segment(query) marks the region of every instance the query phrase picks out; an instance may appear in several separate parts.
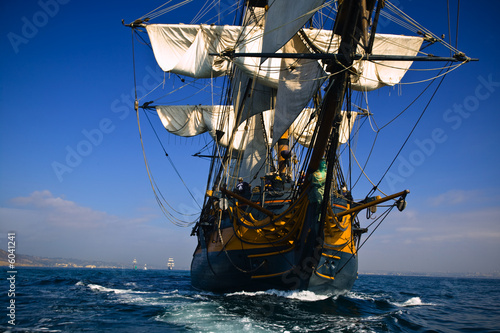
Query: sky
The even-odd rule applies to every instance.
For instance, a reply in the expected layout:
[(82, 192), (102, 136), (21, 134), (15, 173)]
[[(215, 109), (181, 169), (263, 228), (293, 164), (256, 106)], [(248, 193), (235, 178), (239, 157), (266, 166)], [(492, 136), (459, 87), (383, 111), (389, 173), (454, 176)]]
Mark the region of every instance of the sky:
[[(197, 239), (189, 236), (191, 227), (176, 227), (164, 217), (156, 202), (146, 171), (133, 104), (134, 78), (130, 29), (122, 26), (121, 21), (130, 22), (160, 5), (162, 1), (80, 1), (60, 0), (20, 1), (6, 0), (0, 3), (1, 47), (0, 60), (0, 248), (7, 249), (7, 233), (16, 232), (16, 251), (20, 254), (132, 263), (135, 258), (139, 263), (163, 269), (169, 257), (174, 257), (177, 268), (188, 269)], [(359, 272), (382, 270), (424, 272), (500, 272), (500, 183), (498, 175), (500, 133), (499, 128), (500, 68), (494, 60), (499, 50), (496, 17), (500, 4), (484, 0), (461, 2), (457, 48), (480, 61), (467, 64), (447, 75), (411, 137), (381, 185), (388, 194), (410, 188), (407, 210), (392, 213), (360, 249)], [(154, 177), (167, 201), (178, 211), (193, 213), (199, 210), (158, 143), (142, 113), (142, 128), (148, 157)], [(181, 140), (160, 132), (164, 147), (194, 197), (201, 201), (205, 188), (208, 163), (192, 156), (204, 143), (204, 138)], [(392, 2), (439, 36), (448, 34), (446, 1), (400, 1)], [(373, 178), (378, 179), (391, 161), (385, 155), (395, 155), (425, 104), (384, 132), (379, 141), (381, 158), (373, 161)], [(388, 119), (411, 101), (427, 84), (405, 85), (376, 92), (372, 111), (386, 112)], [(147, 47), (135, 42), (138, 94), (162, 84), (163, 76)], [(197, 1), (188, 6), (162, 16), (163, 23), (190, 22), (201, 2)], [(452, 39), (455, 44), (456, 6), (452, 5)], [(383, 21), (378, 32), (390, 32), (395, 24)], [(163, 87), (168, 92), (180, 86), (180, 80)], [(180, 93), (171, 99), (180, 104), (185, 96)], [(159, 132), (161, 128), (158, 119), (152, 119)], [(357, 197), (363, 198), (366, 192), (360, 192)], [(403, 80), (412, 81), (411, 75)]]

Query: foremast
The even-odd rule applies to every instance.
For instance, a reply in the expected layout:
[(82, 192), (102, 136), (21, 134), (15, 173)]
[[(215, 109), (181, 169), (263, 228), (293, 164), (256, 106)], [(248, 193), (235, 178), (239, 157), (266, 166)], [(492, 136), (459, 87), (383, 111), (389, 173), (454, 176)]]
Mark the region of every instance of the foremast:
[[(369, 23), (375, 0), (355, 0), (351, 1), (344, 1), (340, 4), (334, 28), (333, 33), (342, 36), (338, 52), (338, 60), (327, 63), (326, 71), (332, 73), (323, 101), (319, 118), (319, 127), (307, 170), (305, 187), (307, 186), (312, 175), (320, 166), (321, 161), (325, 159), (327, 167), (323, 199), (321, 205), (318, 227), (311, 226), (311, 230), (315, 230), (319, 234), (314, 237), (317, 243), (315, 247), (323, 249), (324, 231), (329, 212), (331, 208), (330, 197), (332, 182), (338, 161), (337, 151), (339, 144), (340, 127), (342, 118), (341, 111), (350, 81), (350, 71), (359, 41), (362, 36), (367, 41)], [(320, 257), (316, 255), (314, 264), (317, 268)]]

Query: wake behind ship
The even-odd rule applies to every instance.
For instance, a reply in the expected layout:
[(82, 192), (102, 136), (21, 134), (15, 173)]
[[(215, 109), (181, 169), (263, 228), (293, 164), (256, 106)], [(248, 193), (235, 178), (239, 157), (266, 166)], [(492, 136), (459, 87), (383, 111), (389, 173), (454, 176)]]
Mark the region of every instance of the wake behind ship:
[[(309, 290), (323, 294), (339, 294), (351, 289), (357, 276), (361, 236), (369, 230), (360, 223), (359, 213), (364, 210), (370, 219), (382, 205), (385, 209), (377, 218), (378, 226), (392, 209), (405, 210), (408, 189), (387, 196), (381, 188), (382, 177), (375, 182), (366, 174), (370, 171), (358, 162), (355, 147), (364, 124), (374, 122), (374, 115), (368, 103), (368, 91), (399, 84), (414, 61), (441, 61), (460, 65), (472, 60), (420, 26), (420, 34), (416, 36), (376, 34), (377, 22), (385, 10), (401, 17), (413, 26), (418, 25), (388, 1), (364, 0), (324, 1), (248, 0), (228, 5), (227, 12), (237, 12), (232, 24), (151, 24), (159, 14), (175, 7), (161, 7), (128, 25), (137, 35), (146, 29), (156, 61), (162, 70), (178, 77), (191, 78), (196, 82), (208, 82), (199, 92), (208, 91), (210, 102), (218, 99), (218, 103), (200, 104), (196, 97), (190, 105), (159, 105), (156, 100), (140, 104), (136, 98), (136, 111), (156, 112), (167, 132), (184, 137), (209, 134), (212, 142), (194, 156), (210, 159), (206, 192), (200, 214), (191, 232), (199, 240), (191, 264), (191, 279), (193, 287), (214, 292), (251, 291), (272, 289), (289, 290)], [(452, 57), (437, 57), (422, 53), (423, 45), (441, 44), (455, 52)], [(363, 175), (370, 185), (360, 199), (353, 199), (353, 190), (362, 189), (358, 182)], [(213, 8), (208, 2), (199, 13), (209, 12)], [(166, 205), (161, 205), (168, 218), (174, 218)], [(154, 181), (150, 175), (153, 190), (160, 201)], [(353, 175), (354, 166), (359, 167), (359, 175)], [(217, 90), (216, 80), (223, 82)]]

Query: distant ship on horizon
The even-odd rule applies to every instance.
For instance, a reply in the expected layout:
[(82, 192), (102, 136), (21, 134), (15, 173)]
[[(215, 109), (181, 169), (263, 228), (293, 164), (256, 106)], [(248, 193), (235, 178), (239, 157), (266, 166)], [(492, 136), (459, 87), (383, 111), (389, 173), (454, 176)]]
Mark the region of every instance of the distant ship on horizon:
[(174, 266), (174, 260), (171, 256), (168, 260), (167, 264), (168, 270), (173, 270)]

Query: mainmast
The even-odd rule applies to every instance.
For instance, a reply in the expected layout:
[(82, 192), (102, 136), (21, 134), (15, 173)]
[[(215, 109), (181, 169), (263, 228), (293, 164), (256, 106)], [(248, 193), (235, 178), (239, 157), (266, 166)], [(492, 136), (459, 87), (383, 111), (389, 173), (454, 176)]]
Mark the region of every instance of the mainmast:
[(318, 169), (319, 164), (324, 155), (330, 141), (330, 146), (328, 150), (335, 152), (338, 144), (338, 139), (340, 119), (340, 113), (350, 75), (349, 68), (352, 66), (357, 45), (361, 36), (365, 34), (362, 27), (367, 27), (366, 22), (370, 16), (364, 8), (370, 8), (370, 13), (374, 6), (375, 0), (356, 0), (352, 1), (343, 1), (339, 7), (338, 13), (334, 28), (334, 34), (341, 35), (341, 42), (337, 53), (341, 56), (335, 61), (331, 61), (327, 67), (327, 71), (335, 74), (330, 78), (320, 115), (320, 125), (308, 168), (308, 175)]
[(320, 125), (308, 168), (306, 174), (310, 174), (318, 169), (321, 160), (326, 156), (327, 164), (327, 171), (325, 184), (323, 201), (321, 209), (321, 221), (325, 221), (332, 181), (334, 168), (339, 140), (339, 135), (341, 120), (341, 110), (349, 82), (350, 71), (349, 69), (353, 63), (358, 42), (362, 36), (366, 42), (368, 34), (367, 30), (369, 21), (370, 14), (375, 4), (375, 0), (355, 0), (342, 2), (339, 8), (337, 17), (334, 28), (334, 33), (341, 36), (341, 42), (338, 51), (340, 57), (334, 61), (327, 63), (327, 71), (334, 74), (330, 79), (326, 92), (321, 110), (319, 121)]

